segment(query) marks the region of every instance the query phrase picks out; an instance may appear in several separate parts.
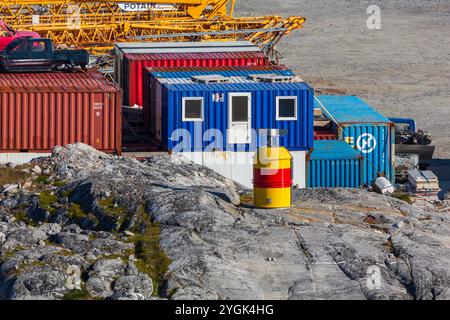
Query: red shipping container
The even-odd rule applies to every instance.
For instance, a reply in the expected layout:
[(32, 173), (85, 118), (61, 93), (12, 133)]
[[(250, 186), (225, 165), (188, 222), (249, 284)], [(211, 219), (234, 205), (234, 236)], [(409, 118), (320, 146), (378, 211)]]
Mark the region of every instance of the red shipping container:
[(337, 134), (332, 132), (333, 131), (325, 130), (314, 130), (314, 140), (337, 140)]
[(80, 142), (91, 145), (99, 150), (111, 153), (116, 152), (120, 154), (121, 150), (121, 93), (119, 88), (107, 82), (99, 72), (94, 71), (79, 73), (6, 73), (0, 74), (0, 152), (50, 152), (55, 146)]
[(238, 67), (200, 67), (196, 68), (188, 67), (173, 67), (169, 68), (161, 67), (147, 68), (146, 72), (181, 72), (204, 71), (213, 71), (217, 72), (224, 71), (224, 72), (228, 71), (232, 72), (238, 70), (248, 70), (267, 71), (267, 73), (271, 73), (274, 70), (292, 70), (285, 65), (267, 65), (262, 66)]
[(124, 93), (124, 105), (143, 107), (143, 67), (162, 67), (166, 68), (181, 67), (231, 67), (254, 66), (267, 66), (271, 64), (265, 56), (263, 52), (233, 52), (219, 53), (176, 53), (154, 54), (125, 54), (124, 57), (120, 85)]

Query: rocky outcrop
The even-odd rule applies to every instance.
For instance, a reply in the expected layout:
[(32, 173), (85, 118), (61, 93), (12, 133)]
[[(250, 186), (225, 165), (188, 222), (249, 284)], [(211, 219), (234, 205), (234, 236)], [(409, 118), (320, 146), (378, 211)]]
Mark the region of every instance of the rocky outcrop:
[(240, 202), (242, 187), (210, 170), (173, 155), (154, 156), (144, 162), (104, 154), (80, 144), (56, 149), (49, 160), (38, 160), (37, 166), (48, 173), (48, 183), (40, 194), (23, 189), (3, 195), (0, 199), (0, 297), (14, 299), (58, 299), (65, 298), (104, 299), (151, 299), (155, 296), (170, 299), (449, 299), (450, 272), (448, 268), (450, 257), (448, 236), (450, 227), (448, 203), (426, 204), (418, 202), (412, 205), (398, 199), (361, 190), (335, 189), (295, 190), (293, 208), (280, 210), (260, 210)]
[(114, 293), (111, 298), (115, 300), (145, 300), (150, 299), (153, 291), (153, 285), (152, 281), (149, 277), (144, 274), (138, 274), (136, 275), (126, 275), (119, 278), (115, 281), (114, 288)]

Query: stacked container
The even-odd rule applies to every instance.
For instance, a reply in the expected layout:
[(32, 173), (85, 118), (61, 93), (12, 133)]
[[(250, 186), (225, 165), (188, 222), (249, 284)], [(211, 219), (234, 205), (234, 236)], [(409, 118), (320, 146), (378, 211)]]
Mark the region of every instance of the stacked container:
[[(252, 188), (253, 156), (258, 146), (264, 146), (266, 142), (258, 134), (259, 129), (277, 129), (286, 131), (287, 135), (280, 137), (279, 145), (288, 149), (292, 157), (292, 182), (300, 188), (305, 187), (306, 155), (312, 146), (313, 140), (313, 103), (314, 93), (312, 88), (302, 81), (289, 76), (271, 75), (284, 80), (293, 78), (285, 82), (269, 82), (241, 77), (225, 77), (218, 75), (219, 82), (202, 82), (200, 77), (213, 78), (217, 75), (194, 76), (192, 79), (184, 78), (154, 79), (157, 84), (155, 98), (148, 101), (149, 107), (155, 115), (150, 126), (155, 128), (157, 138), (165, 149), (182, 154), (195, 162), (208, 167), (225, 176), (238, 182), (247, 187)], [(187, 117), (186, 106), (193, 101), (197, 106), (198, 114), (195, 119)], [(292, 115), (281, 114), (280, 105), (289, 104)], [(149, 80), (145, 91), (152, 93)], [(267, 74), (255, 75), (264, 78)]]
[(194, 76), (220, 75), (226, 77), (247, 77), (250, 75), (271, 74), (285, 76), (295, 76), (292, 70), (288, 69), (284, 66), (260, 66), (256, 67), (226, 67), (204, 68), (145, 68), (143, 83), (144, 87), (143, 94), (143, 105), (144, 123), (149, 125), (148, 129), (152, 135), (156, 135), (155, 126), (156, 117), (155, 108), (151, 108), (161, 99), (161, 87), (163, 83), (170, 82), (177, 78), (190, 79)]
[[(156, 136), (167, 150), (172, 150), (178, 145), (178, 141), (171, 134), (179, 129), (186, 130), (190, 135), (190, 141), (183, 141), (191, 149), (197, 151), (203, 151), (209, 148), (220, 150), (235, 148), (244, 151), (255, 151), (259, 144), (258, 136), (253, 135), (237, 143), (231, 141), (229, 132), (233, 124), (230, 108), (233, 97), (243, 97), (248, 108), (245, 119), (247, 129), (256, 131), (260, 129), (275, 129), (286, 130), (288, 134), (280, 138), (280, 146), (285, 147), (290, 151), (297, 150), (309, 151), (313, 144), (313, 89), (304, 82), (288, 82), (274, 83), (262, 82), (240, 77), (229, 77), (225, 83), (201, 83), (191, 79), (180, 78), (174, 79), (163, 79), (160, 88), (160, 93), (156, 94), (157, 99), (150, 99), (150, 108), (155, 111), (154, 123), (150, 126), (156, 128)], [(186, 98), (193, 98), (202, 100), (203, 110), (202, 119), (198, 121), (187, 121), (183, 120), (182, 107)], [(277, 113), (277, 105), (280, 98), (289, 98), (295, 101), (295, 114), (293, 118), (281, 118)], [(219, 138), (215, 138), (213, 146), (210, 141), (203, 141), (200, 145), (194, 140), (197, 135), (203, 135), (211, 129), (216, 129), (223, 135)], [(151, 88), (147, 86), (146, 91), (151, 93)]]
[(246, 77), (252, 74), (272, 74), (290, 76), (295, 76), (295, 73), (290, 69), (283, 65), (276, 66), (264, 66), (242, 67), (215, 67), (193, 68), (186, 67), (166, 68), (146, 68), (144, 75), (144, 77), (148, 76), (152, 79), (155, 78), (162, 79), (185, 78), (189, 78), (200, 75), (214, 75), (218, 74), (227, 77)]
[(231, 67), (254, 66), (262, 66), (269, 65), (269, 61), (258, 47), (248, 42), (228, 42), (210, 43), (194, 42), (192, 43), (181, 43), (151, 44), (145, 45), (136, 44), (133, 46), (116, 45), (116, 58), (115, 71), (116, 79), (124, 93), (124, 105), (131, 106), (143, 106), (142, 84), (144, 67)]
[(49, 153), (56, 145), (64, 145), (79, 142), (85, 143), (105, 152), (121, 153), (121, 105), (120, 90), (115, 86), (108, 83), (99, 72), (94, 71), (85, 73), (7, 73), (0, 75), (0, 153), (35, 152)]
[(124, 56), (127, 54), (157, 54), (180, 53), (200, 53), (223, 52), (261, 52), (260, 48), (249, 41), (231, 42), (163, 42), (159, 43), (145, 42), (132, 42), (116, 43), (114, 51), (115, 59), (115, 74), (116, 80), (120, 85), (122, 82)]
[(253, 184), (253, 155), (257, 148), (264, 145), (264, 141), (257, 135), (258, 129), (285, 129), (289, 134), (280, 138), (279, 145), (288, 149), (292, 157), (292, 182), (299, 187), (305, 187), (306, 156), (313, 144), (313, 89), (296, 77), (292, 71), (283, 66), (272, 67), (268, 59), (259, 47), (249, 42), (196, 42), (198, 43), (120, 44), (116, 45), (116, 79), (124, 91), (124, 104), (132, 106), (144, 107), (144, 122), (150, 130), (150, 135), (158, 140), (163, 148), (180, 154), (250, 188)]
[(369, 185), (379, 176), (384, 176), (389, 180), (394, 181), (394, 159), (395, 135), (395, 127), (393, 123), (357, 97), (353, 96), (318, 96), (316, 100), (316, 107), (321, 108), (324, 113), (333, 123), (333, 132), (336, 132), (339, 139), (345, 141), (353, 147), (364, 159), (364, 184)]

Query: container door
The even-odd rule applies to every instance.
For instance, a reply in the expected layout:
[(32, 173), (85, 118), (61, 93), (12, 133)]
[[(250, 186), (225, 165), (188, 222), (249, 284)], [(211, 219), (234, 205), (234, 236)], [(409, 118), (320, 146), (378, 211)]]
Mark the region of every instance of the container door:
[(103, 94), (95, 94), (95, 99), (93, 107), (93, 119), (94, 117), (93, 124), (94, 128), (92, 130), (94, 135), (93, 138), (93, 146), (97, 149), (103, 149), (103, 131), (105, 107), (103, 99)]
[(162, 138), (161, 134), (162, 130), (162, 120), (163, 122), (162, 115), (162, 97), (161, 92), (162, 90), (161, 85), (159, 82), (155, 85), (157, 86), (155, 91), (156, 91), (155, 97), (156, 99), (156, 107), (154, 111), (153, 109), (153, 117), (154, 117), (151, 122), (155, 124), (154, 131), (155, 129), (155, 135), (160, 141)]
[(389, 127), (382, 125), (363, 124), (363, 125), (344, 126), (343, 136), (344, 140), (352, 146), (364, 159), (364, 183), (367, 185), (371, 185), (374, 180), (381, 174), (393, 182), (394, 177), (392, 163), (393, 153), (392, 140)]
[(229, 123), (227, 132), (228, 144), (249, 144), (251, 141), (251, 93), (229, 93), (228, 106), (228, 123)]

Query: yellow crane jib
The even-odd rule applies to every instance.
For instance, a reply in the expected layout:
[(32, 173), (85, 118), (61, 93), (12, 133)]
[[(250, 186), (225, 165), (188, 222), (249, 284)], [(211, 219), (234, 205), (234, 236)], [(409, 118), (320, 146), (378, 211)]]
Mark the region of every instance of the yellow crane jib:
[[(113, 12), (118, 14), (120, 10), (120, 5), (127, 4), (136, 4), (147, 5), (142, 12), (146, 8), (152, 12), (163, 11), (167, 14), (178, 14), (183, 13), (195, 19), (203, 17), (205, 14), (207, 18), (213, 18), (219, 16), (225, 16), (232, 17), (236, 0), (133, 0), (123, 0), (118, 1), (104, 0), (97, 0), (93, 1), (83, 0), (50, 0), (46, 1), (40, 0), (6, 0), (0, 2), (0, 15), (8, 15), (18, 17), (23, 14), (34, 15), (43, 15), (41, 16), (51, 15), (84, 14), (88, 12), (102, 14)], [(168, 5), (164, 11), (160, 9), (164, 7), (158, 7), (158, 5)], [(230, 10), (226, 11), (229, 6)]]
[(269, 51), (285, 35), (296, 29), (300, 29), (305, 20), (301, 17), (291, 17), (287, 19), (277, 16), (247, 17), (234, 17), (235, 0), (122, 0), (116, 1), (98, 0), (94, 1), (80, 0), (6, 0), (0, 2), (0, 19), (14, 29), (19, 30), (32, 30), (37, 32), (43, 37), (50, 38), (55, 44), (84, 48), (95, 54), (107, 54), (112, 48), (115, 41), (218, 41), (250, 40), (265, 47)]

